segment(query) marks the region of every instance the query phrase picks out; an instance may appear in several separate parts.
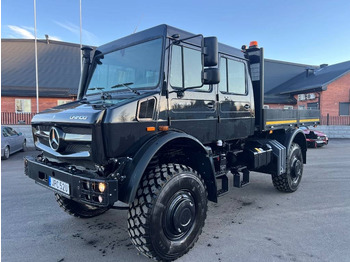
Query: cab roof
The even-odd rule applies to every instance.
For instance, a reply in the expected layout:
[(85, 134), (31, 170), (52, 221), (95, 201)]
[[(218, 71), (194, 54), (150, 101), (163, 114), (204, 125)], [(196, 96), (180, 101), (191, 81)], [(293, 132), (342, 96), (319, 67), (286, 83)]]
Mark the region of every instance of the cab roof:
[[(128, 36), (124, 37), (101, 46), (96, 49), (103, 53), (108, 53), (120, 49), (124, 48), (131, 45), (154, 39), (160, 37), (164, 37), (164, 36), (169, 38), (178, 33), (180, 40), (186, 38), (196, 35), (186, 31), (164, 24), (162, 24)], [(219, 43), (219, 53), (221, 53), (237, 57), (244, 59), (244, 55), (241, 50), (224, 44)], [(200, 45), (200, 38), (196, 38), (185, 41), (196, 45)]]

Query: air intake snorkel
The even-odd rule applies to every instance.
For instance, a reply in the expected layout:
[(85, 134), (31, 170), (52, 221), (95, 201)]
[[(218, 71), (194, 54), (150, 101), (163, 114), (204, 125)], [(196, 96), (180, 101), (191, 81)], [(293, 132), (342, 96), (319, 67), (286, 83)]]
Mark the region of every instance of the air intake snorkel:
[(77, 100), (81, 100), (85, 92), (86, 83), (89, 70), (91, 64), (90, 60), (91, 52), (93, 49), (93, 48), (86, 46), (85, 46), (80, 49), (83, 51), (82, 57), (83, 61), (83, 66), (81, 74), (78, 92), (77, 96)]

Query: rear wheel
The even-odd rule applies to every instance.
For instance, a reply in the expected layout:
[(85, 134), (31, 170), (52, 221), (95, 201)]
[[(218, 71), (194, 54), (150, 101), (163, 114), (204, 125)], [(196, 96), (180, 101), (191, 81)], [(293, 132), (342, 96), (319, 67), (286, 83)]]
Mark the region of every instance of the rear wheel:
[(187, 166), (175, 164), (168, 164), (156, 168), (145, 175), (138, 189), (134, 202), (130, 205), (128, 219), (128, 228), (131, 239), (136, 248), (145, 255), (156, 260), (173, 260), (180, 257), (189, 251), (194, 245), (200, 235), (205, 222), (207, 207), (207, 191), (204, 183), (196, 171)]
[(273, 184), (276, 189), (283, 192), (293, 192), (297, 190), (301, 180), (303, 172), (303, 158), (301, 149), (299, 145), (293, 142), (290, 148), (287, 161), (286, 173), (278, 176), (274, 175), (272, 177)]
[(6, 146), (4, 150), (4, 154), (2, 158), (5, 160), (7, 160), (9, 158), (10, 154), (10, 150), (9, 146)]
[(56, 193), (55, 194), (56, 200), (61, 208), (67, 213), (73, 216), (81, 218), (89, 218), (97, 216), (102, 214), (109, 210), (108, 206), (103, 208), (97, 207), (96, 207), (86, 204), (80, 203), (65, 197)]

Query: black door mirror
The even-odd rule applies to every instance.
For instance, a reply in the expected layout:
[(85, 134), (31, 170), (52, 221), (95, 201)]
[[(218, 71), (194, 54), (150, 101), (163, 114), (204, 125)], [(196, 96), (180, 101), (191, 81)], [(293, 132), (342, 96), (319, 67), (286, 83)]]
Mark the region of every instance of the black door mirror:
[(204, 54), (204, 65), (205, 67), (216, 66), (218, 63), (218, 42), (216, 37), (205, 37), (204, 40), (203, 52)]
[(203, 84), (218, 84), (220, 81), (220, 72), (218, 68), (205, 68), (203, 74)]

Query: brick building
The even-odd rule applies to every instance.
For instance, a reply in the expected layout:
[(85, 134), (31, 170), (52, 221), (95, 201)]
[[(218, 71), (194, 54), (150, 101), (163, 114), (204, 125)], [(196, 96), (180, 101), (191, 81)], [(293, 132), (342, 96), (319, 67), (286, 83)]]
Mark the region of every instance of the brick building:
[[(265, 85), (269, 86), (265, 91), (265, 105), (270, 108), (299, 109), (320, 109), (322, 116), (350, 116), (350, 61), (336, 64), (330, 66), (326, 65), (315, 66), (287, 63), (284, 68), (280, 65), (286, 62), (269, 60), (265, 65), (266, 74), (265, 75)], [(281, 73), (286, 69), (290, 74), (288, 75)]]
[[(71, 101), (75, 98), (77, 92), (80, 76), (80, 61), (81, 57), (80, 50), (80, 45), (46, 39), (47, 40), (38, 40), (38, 61), (39, 95), (39, 111), (41, 111)], [(35, 62), (34, 39), (2, 39), (1, 49), (2, 57), (2, 63), (1, 72), (2, 76), (1, 89), (1, 112), (22, 113), (36, 113), (36, 93)]]

